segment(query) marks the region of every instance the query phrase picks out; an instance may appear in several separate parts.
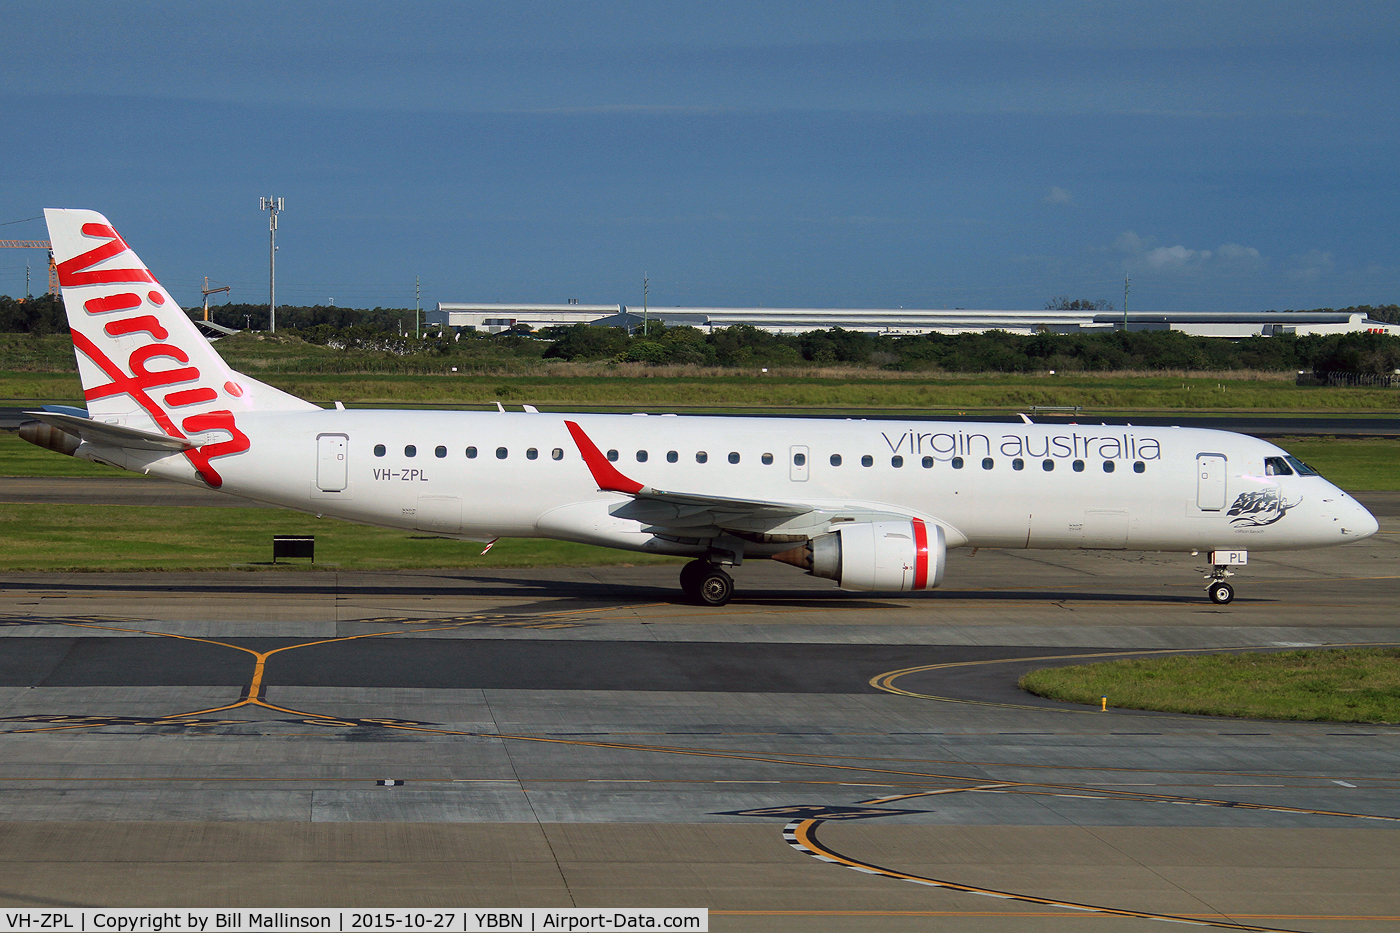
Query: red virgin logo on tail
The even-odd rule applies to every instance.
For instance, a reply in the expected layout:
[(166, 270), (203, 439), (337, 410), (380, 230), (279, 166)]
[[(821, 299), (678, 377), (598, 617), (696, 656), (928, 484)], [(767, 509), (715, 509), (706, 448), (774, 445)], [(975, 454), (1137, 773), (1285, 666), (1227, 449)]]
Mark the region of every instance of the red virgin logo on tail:
[(127, 245), (112, 227), (100, 224), (90, 223), (82, 225), (81, 232), (86, 236), (109, 238), (109, 242), (58, 264), (57, 269), (60, 286), (74, 286), (136, 282), (157, 283), (146, 269), (112, 269), (89, 271), (91, 267), (129, 250)]
[[(83, 303), (88, 315), (113, 315), (101, 330), (111, 338), (146, 335), (151, 339), (128, 352), (125, 370), (81, 331), (72, 329), (73, 344), (109, 377), (109, 383), (84, 389), (88, 401), (120, 395), (130, 396), (168, 436), (186, 440), (188, 434), (216, 431), (227, 433), (229, 438), (183, 452), (200, 477), (211, 487), (218, 488), (224, 482), (209, 460), (249, 450), (250, 440), (237, 428), (233, 412), (221, 410), (192, 413), (177, 426), (167, 410), (216, 401), (219, 393), (210, 387), (174, 388), (200, 380), (199, 368), (189, 365), (189, 355), (175, 344), (165, 342), (171, 334), (154, 313), (139, 313), (149, 304), (158, 308), (166, 303), (161, 291), (151, 290), (143, 297), (131, 291), (95, 297)], [(68, 287), (126, 283), (158, 283), (146, 269), (91, 269), (97, 264), (128, 251), (129, 247), (111, 227), (100, 224), (83, 224), (83, 235), (108, 238), (108, 242), (57, 265), (60, 285)], [(177, 365), (151, 369), (149, 364), (162, 358)], [(151, 392), (171, 387), (157, 404)], [(238, 396), (237, 386), (230, 383), (229, 392)]]

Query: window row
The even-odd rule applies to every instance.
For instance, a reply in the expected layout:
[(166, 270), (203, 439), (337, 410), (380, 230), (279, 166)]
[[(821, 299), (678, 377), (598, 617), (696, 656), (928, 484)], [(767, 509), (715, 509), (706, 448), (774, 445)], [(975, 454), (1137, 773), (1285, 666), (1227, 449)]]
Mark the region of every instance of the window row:
[[(966, 465), (965, 459), (959, 456), (947, 461), (953, 470), (962, 470)], [(1026, 460), (1014, 457), (1009, 463), (1015, 472), (1026, 469)], [(798, 467), (807, 466), (807, 456), (801, 452), (793, 454), (793, 464)], [(1073, 472), (1084, 472), (1086, 468), (1085, 460), (1077, 459), (1069, 462)], [(1056, 468), (1056, 459), (1045, 459), (1041, 461), (1042, 471), (1051, 472)], [(1116, 461), (1105, 460), (1100, 463), (1104, 473), (1113, 473), (1116, 469)], [(905, 465), (905, 457), (895, 454), (890, 460), (890, 467), (901, 468)], [(995, 458), (981, 458), (980, 465), (983, 470), (995, 469)], [(937, 461), (931, 456), (924, 456), (919, 463), (925, 469), (931, 469)], [(564, 459), (564, 449), (555, 448), (550, 451), (550, 459), (557, 461)], [(831, 454), (828, 462), (835, 468), (843, 464), (842, 454)], [(504, 461), (510, 455), (507, 447), (497, 447), (494, 456)], [(637, 462), (644, 463), (650, 458), (647, 450), (636, 450), (635, 457)], [(665, 456), (667, 463), (678, 463), (680, 453), (671, 449)], [(531, 447), (524, 452), (527, 460), (536, 460), (539, 456), (539, 449)], [(697, 463), (708, 463), (708, 452), (697, 450), (694, 457)], [(434, 448), (433, 456), (444, 459), (448, 452), (446, 447), (440, 445)], [(612, 448), (605, 453), (610, 462), (618, 462), (620, 455), (618, 450)], [(862, 467), (872, 467), (875, 459), (870, 455), (864, 455), (859, 459)], [(380, 443), (373, 448), (375, 457), (384, 457), (387, 452), (386, 446)], [(417, 457), (417, 446), (406, 445), (403, 452), (405, 457)], [(476, 459), (479, 450), (473, 445), (465, 449), (466, 459)], [(1144, 461), (1134, 461), (1132, 465), (1133, 472), (1140, 474), (1146, 470)], [(772, 453), (765, 452), (759, 458), (764, 465), (770, 465), (775, 461)], [(742, 462), (739, 452), (730, 452), (727, 457), (729, 463), (736, 464)], [(1300, 468), (1309, 469), (1299, 461), (1294, 461)], [(1280, 463), (1282, 470), (1288, 470), (1287, 466)]]
[[(446, 458), (449, 450), (444, 446), (440, 445), (434, 448), (433, 456), (440, 459)], [(404, 457), (415, 458), (418, 452), (416, 445), (406, 445), (403, 450)], [(375, 457), (383, 457), (388, 453), (385, 445), (379, 444), (374, 446), (373, 451)], [(508, 458), (509, 450), (505, 447), (498, 447), (495, 451), (495, 458), (503, 460)], [(564, 452), (562, 448), (554, 448), (550, 453), (550, 458), (557, 461), (564, 459)], [(467, 459), (476, 459), (479, 453), (478, 448), (470, 446), (465, 449), (465, 455)], [(539, 458), (539, 450), (535, 448), (528, 448), (525, 453), (526, 459), (535, 460)]]

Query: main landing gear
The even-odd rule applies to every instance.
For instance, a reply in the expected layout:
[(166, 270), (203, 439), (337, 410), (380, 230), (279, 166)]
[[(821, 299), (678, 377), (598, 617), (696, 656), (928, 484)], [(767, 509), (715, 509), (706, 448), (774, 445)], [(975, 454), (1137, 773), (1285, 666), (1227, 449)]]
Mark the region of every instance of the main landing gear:
[(696, 559), (683, 566), (680, 575), (681, 590), (690, 601), (707, 606), (722, 606), (729, 602), (733, 594), (734, 583), (732, 577), (718, 566), (702, 559)]

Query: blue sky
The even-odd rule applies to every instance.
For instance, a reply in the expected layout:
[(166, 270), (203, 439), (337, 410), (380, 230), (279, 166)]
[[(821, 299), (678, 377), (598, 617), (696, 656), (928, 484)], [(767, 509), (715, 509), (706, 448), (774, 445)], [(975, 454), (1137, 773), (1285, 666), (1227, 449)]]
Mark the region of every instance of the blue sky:
[[(1260, 310), (1400, 302), (1400, 6), (1393, 2), (771, 3), (358, 3), (0, 3), (0, 120), (9, 130), (0, 196), (0, 238), (44, 238), (42, 207), (86, 207), (104, 212), (182, 303), (197, 304), (203, 275), (232, 286), (234, 301), (266, 302), (267, 222), (259, 196), (285, 197), (278, 242), (278, 303), (412, 306), (414, 276), (421, 277), (424, 303), (478, 300), (640, 304), (644, 270), (654, 305), (1036, 308), (1058, 295), (1120, 302), (1129, 275), (1131, 310)], [(26, 258), (43, 290), (43, 254), (0, 250), (0, 293), (21, 293)]]

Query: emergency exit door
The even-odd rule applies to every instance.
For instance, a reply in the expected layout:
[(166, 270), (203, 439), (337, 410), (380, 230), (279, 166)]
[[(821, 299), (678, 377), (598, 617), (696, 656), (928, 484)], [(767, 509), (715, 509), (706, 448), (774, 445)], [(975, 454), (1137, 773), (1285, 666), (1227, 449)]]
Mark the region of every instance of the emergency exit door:
[(341, 434), (324, 434), (317, 437), (318, 454), (317, 459), (317, 485), (320, 490), (326, 492), (339, 492), (346, 489), (348, 472), (348, 436)]
[(808, 480), (810, 468), (809, 459), (810, 454), (808, 446), (791, 446), (790, 451), (790, 479), (795, 482), (804, 482)]
[(1216, 511), (1225, 509), (1227, 497), (1226, 480), (1227, 460), (1223, 454), (1201, 453), (1197, 457), (1197, 500), (1199, 510)]

